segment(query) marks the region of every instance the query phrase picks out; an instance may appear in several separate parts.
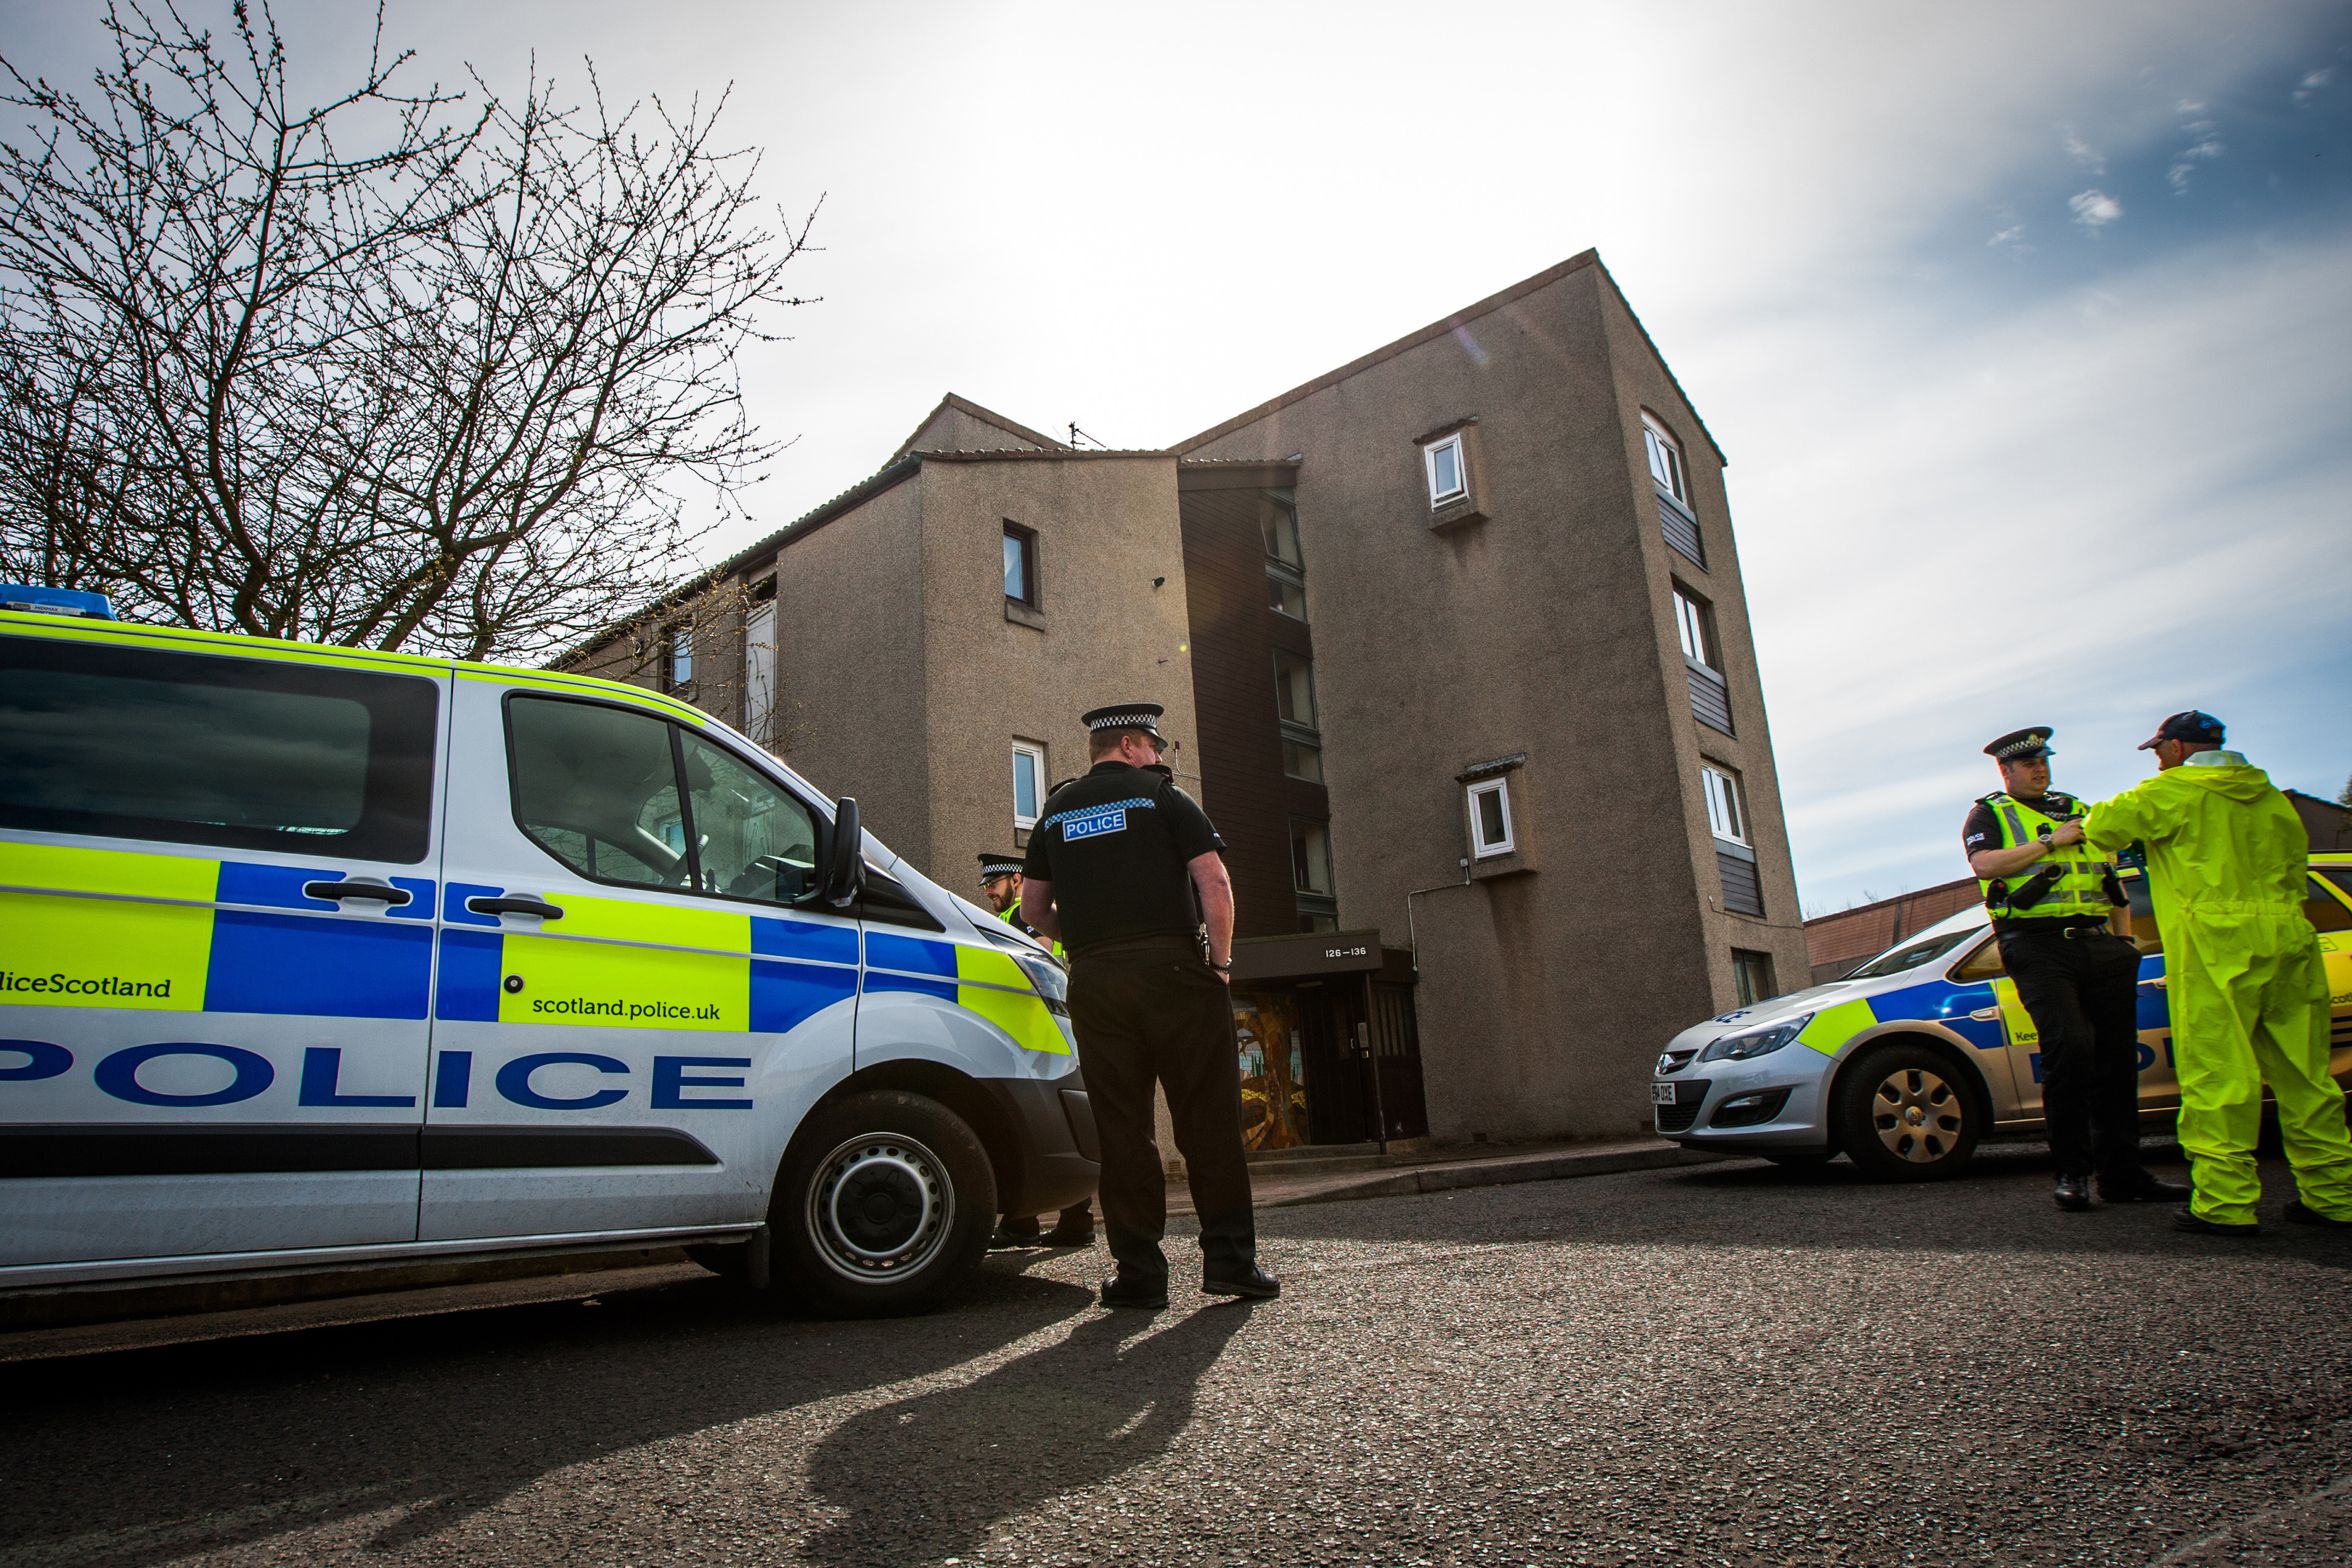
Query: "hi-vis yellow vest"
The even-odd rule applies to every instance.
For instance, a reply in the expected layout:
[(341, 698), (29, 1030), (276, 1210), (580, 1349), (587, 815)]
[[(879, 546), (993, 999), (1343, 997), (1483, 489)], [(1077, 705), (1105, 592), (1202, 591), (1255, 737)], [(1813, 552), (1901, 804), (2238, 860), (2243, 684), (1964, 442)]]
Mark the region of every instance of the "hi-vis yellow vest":
[[(1979, 879), (1979, 889), (1992, 915), (2006, 919), (2039, 919), (2095, 916), (2104, 921), (2115, 909), (2105, 887), (2114, 868), (2105, 856), (2086, 842), (2052, 848), (2042, 859), (2009, 878), (1997, 880)], [(1997, 792), (1983, 798), (2000, 821), (2003, 848), (2015, 847), (2048, 836), (2061, 822), (2080, 820), (2080, 813), (2053, 818), (2025, 805), (2005, 793)], [(2054, 866), (2060, 872), (2055, 881), (2030, 905), (2017, 906), (2009, 900), (2044, 870)]]

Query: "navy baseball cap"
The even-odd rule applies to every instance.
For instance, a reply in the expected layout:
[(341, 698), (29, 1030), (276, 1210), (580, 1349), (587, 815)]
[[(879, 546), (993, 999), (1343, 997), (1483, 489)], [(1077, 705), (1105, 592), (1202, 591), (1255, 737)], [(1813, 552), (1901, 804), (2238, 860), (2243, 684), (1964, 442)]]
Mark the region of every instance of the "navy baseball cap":
[(2153, 736), (2136, 749), (2147, 750), (2165, 741), (2183, 742), (2194, 744), (2220, 744), (2224, 741), (2225, 726), (2218, 718), (2197, 709), (2170, 715), (2163, 721)]

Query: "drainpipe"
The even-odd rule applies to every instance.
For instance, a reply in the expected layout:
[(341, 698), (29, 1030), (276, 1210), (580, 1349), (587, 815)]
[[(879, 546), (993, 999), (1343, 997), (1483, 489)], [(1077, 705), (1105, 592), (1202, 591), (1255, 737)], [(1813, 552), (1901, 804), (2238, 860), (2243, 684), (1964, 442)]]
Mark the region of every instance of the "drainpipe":
[(1409, 945), (1414, 973), (1419, 974), (1417, 938), (1412, 901), (1414, 898), (1437, 891), (1458, 887), (1466, 887), (1471, 884), (1470, 861), (1465, 856), (1459, 863), (1462, 875), (1459, 881), (1425, 889), (1409, 891), (1405, 898), (1408, 919)]

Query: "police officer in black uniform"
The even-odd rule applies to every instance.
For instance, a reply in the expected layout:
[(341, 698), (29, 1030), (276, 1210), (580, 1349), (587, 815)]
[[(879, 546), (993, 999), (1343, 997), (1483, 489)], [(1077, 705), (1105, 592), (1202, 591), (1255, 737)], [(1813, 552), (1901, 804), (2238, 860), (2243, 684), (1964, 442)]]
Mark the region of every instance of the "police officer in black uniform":
[(1072, 964), (1068, 1006), (1102, 1152), (1100, 1195), (1107, 1242), (1118, 1271), (1100, 1292), (1105, 1306), (1156, 1309), (1167, 1305), (1164, 1167), (1154, 1136), (1154, 1080), (1163, 1085), (1200, 1225), (1205, 1293), (1260, 1298), (1277, 1296), (1280, 1284), (1256, 1267), (1252, 1195), (1241, 1135), (1239, 1068), (1228, 984), (1234, 904), (1220, 839), (1206, 815), (1160, 768), (1160, 705), (1137, 702), (1085, 713), (1094, 767), (1051, 795), (1027, 847), (1021, 915), (1032, 928), (1065, 944)]
[(2054, 1200), (2063, 1210), (2089, 1210), (2093, 1173), (2105, 1202), (2183, 1202), (2190, 1189), (2155, 1177), (2138, 1163), (2137, 947), (2108, 926), (2112, 917), (2129, 931), (2129, 909), (2114, 868), (2084, 839), (2084, 807), (2071, 795), (2050, 790), (2050, 728), (2032, 727), (2001, 736), (1983, 749), (2000, 763), (2004, 788), (1977, 800), (1963, 827), (1964, 847), (1985, 896), (2006, 973), (2039, 1033), (2043, 1111), (2056, 1173)]

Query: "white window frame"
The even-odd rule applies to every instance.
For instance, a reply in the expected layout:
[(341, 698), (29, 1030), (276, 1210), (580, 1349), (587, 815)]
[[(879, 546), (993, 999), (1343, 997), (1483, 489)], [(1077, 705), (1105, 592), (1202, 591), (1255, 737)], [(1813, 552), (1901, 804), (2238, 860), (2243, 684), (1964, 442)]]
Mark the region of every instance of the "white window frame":
[(1019, 808), (1019, 771), (1024, 758), (1027, 759), (1033, 767), (1034, 794), (1040, 814), (1043, 808), (1049, 775), (1046, 769), (1046, 753), (1043, 747), (1034, 743), (1015, 741), (1011, 746), (1013, 763), (1013, 821), (1016, 830), (1033, 830), (1038, 819), (1038, 815), (1023, 816)]
[(661, 651), (662, 668), (662, 689), (667, 692), (682, 691), (692, 685), (693, 647), (693, 627), (691, 622), (680, 622), (667, 628), (664, 634)]
[[(1690, 506), (1687, 466), (1680, 442), (1652, 416), (1644, 411), (1643, 420), (1646, 454), (1654, 485), (1686, 509)], [(1663, 477), (1660, 472), (1662, 467), (1667, 471)]]
[[(1714, 837), (1752, 849), (1743, 789), (1738, 773), (1717, 763), (1702, 763), (1702, 784), (1711, 831)], [(1730, 831), (1726, 831), (1726, 817), (1730, 819)]]
[[(1685, 590), (1677, 584), (1672, 589), (1677, 623), (1678, 639), (1686, 658), (1705, 669), (1720, 676), (1719, 652), (1709, 645), (1716, 639), (1709, 605), (1706, 601)], [(1692, 650), (1695, 644), (1699, 651), (1695, 655)]]
[(744, 732), (761, 747), (773, 751), (773, 720), (776, 668), (775, 628), (775, 601), (771, 599), (755, 605), (745, 622)]
[[(1474, 858), (1487, 858), (1516, 852), (1516, 832), (1507, 777), (1469, 784), (1465, 795)], [(1504, 836), (1499, 843), (1486, 843), (1482, 837), (1480, 815), (1480, 796), (1488, 795), (1498, 795)]]
[[(1432, 510), (1435, 510), (1467, 497), (1469, 491), (1466, 447), (1463, 433), (1457, 432), (1423, 447), (1425, 478)], [(1454, 451), (1456, 483), (1454, 489), (1440, 491), (1437, 472), (1438, 454), (1450, 448)]]

